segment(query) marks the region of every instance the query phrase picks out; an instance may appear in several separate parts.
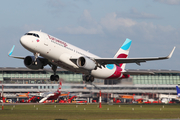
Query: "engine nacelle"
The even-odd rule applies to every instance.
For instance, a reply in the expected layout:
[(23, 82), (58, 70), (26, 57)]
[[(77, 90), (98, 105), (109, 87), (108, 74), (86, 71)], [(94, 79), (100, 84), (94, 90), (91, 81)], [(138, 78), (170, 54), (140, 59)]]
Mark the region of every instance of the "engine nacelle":
[(89, 70), (94, 70), (96, 67), (96, 65), (94, 61), (86, 57), (82, 56), (83, 57), (79, 57), (77, 60), (77, 63), (78, 67), (83, 68)]
[(37, 58), (36, 60), (36, 64), (34, 63), (35, 57), (33, 56), (27, 56), (24, 60), (24, 64), (27, 68), (35, 70), (42, 69), (43, 69), (44, 66), (41, 61)]

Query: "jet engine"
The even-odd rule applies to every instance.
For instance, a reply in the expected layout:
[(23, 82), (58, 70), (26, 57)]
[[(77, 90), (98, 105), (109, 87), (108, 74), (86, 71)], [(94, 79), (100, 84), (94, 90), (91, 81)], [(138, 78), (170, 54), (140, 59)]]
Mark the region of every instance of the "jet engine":
[(38, 57), (35, 62), (35, 57), (33, 56), (27, 56), (26, 58), (25, 56), (24, 63), (24, 64), (27, 68), (35, 70), (42, 69), (44, 69), (42, 68), (46, 65), (43, 65), (43, 64), (39, 59)]
[(96, 67), (96, 65), (94, 61), (89, 58), (88, 58), (84, 56), (80, 57), (77, 59), (77, 63), (78, 67), (83, 68), (89, 70), (94, 70)]

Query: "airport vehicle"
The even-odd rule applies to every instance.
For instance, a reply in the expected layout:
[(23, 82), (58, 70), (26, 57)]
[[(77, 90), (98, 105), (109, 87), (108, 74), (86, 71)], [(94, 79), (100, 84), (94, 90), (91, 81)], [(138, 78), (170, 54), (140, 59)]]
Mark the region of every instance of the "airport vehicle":
[(120, 99), (113, 98), (113, 103), (121, 103)]
[(169, 103), (172, 99), (173, 98), (162, 98), (161, 103), (165, 103), (165, 104)]
[(29, 91), (28, 93), (18, 94), (15, 96), (20, 97), (29, 97)]
[(180, 90), (178, 86), (176, 86), (177, 94), (178, 97), (180, 97)]
[(5, 104), (6, 101), (4, 95), (3, 97), (1, 93), (0, 103), (4, 102)]
[(76, 98), (76, 99), (71, 102), (73, 103), (87, 103), (87, 100), (82, 98)]
[[(58, 66), (73, 72), (85, 74), (85, 75), (84, 79), (88, 82), (93, 82), (94, 78), (107, 79), (114, 79), (129, 78), (131, 73), (132, 74), (142, 74), (140, 73), (134, 73), (126, 71), (125, 68), (126, 63), (136, 63), (138, 66), (142, 62), (157, 60), (169, 59), (172, 55), (175, 49), (175, 46), (169, 55), (165, 57), (140, 58), (127, 58), (128, 56), (131, 44), (131, 40), (127, 38), (123, 45), (121, 47), (114, 56), (113, 58), (101, 58), (87, 51), (83, 50), (68, 43), (64, 41), (54, 37), (46, 33), (39, 31), (30, 31), (24, 35), (20, 38), (20, 42), (24, 48), (28, 50), (34, 54), (34, 56), (29, 56), (23, 57), (13, 56), (12, 54), (15, 46), (13, 46), (11, 50), (8, 54), (9, 56), (14, 58), (23, 59), (24, 61), (25, 66), (30, 69), (43, 69), (44, 66), (49, 65), (50, 65), (54, 73), (54, 74), (50, 76), (50, 80), (54, 80), (58, 81), (59, 77), (56, 73), (57, 66)], [(151, 73), (153, 72), (149, 72), (147, 73)]]
[(61, 95), (61, 91), (60, 91), (62, 84), (61, 80), (60, 79), (59, 85), (57, 91), (53, 92), (47, 92), (43, 93), (42, 97), (44, 97), (38, 102), (41, 103), (42, 103), (46, 100), (57, 100), (60, 95)]
[(34, 102), (35, 103), (40, 101), (41, 99), (41, 97), (39, 96), (34, 96), (30, 97), (27, 101), (27, 103)]
[(74, 95), (74, 96), (71, 97), (67, 99), (64, 99), (62, 95), (60, 98), (59, 103), (71, 103), (73, 100), (74, 99), (78, 97)]

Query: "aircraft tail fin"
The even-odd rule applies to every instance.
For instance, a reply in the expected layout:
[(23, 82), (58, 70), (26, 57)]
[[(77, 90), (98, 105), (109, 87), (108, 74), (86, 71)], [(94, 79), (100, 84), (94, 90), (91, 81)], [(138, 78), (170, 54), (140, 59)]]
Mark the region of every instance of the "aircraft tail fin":
[(176, 86), (177, 94), (180, 98), (180, 90), (178, 86)]
[[(128, 56), (131, 44), (132, 41), (131, 40), (127, 38), (121, 47), (117, 52), (114, 57), (115, 58), (127, 58)], [(124, 71), (125, 67), (126, 64), (121, 63), (119, 64), (122, 69), (123, 69)]]

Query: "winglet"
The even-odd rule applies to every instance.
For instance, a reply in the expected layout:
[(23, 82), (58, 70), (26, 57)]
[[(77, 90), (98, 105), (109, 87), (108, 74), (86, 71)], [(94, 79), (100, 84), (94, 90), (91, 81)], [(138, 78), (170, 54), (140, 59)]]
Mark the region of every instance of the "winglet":
[(13, 45), (12, 49), (9, 51), (8, 56), (14, 58), (20, 59), (24, 59), (26, 57), (22, 57), (14, 56), (12, 54), (14, 50), (15, 46), (16, 45)]
[(174, 47), (170, 54), (167, 56), (168, 59), (171, 58), (172, 55), (176, 47)]
[(14, 50), (15, 46), (14, 44), (12, 48), (9, 52), (8, 55), (9, 56), (11, 56)]

